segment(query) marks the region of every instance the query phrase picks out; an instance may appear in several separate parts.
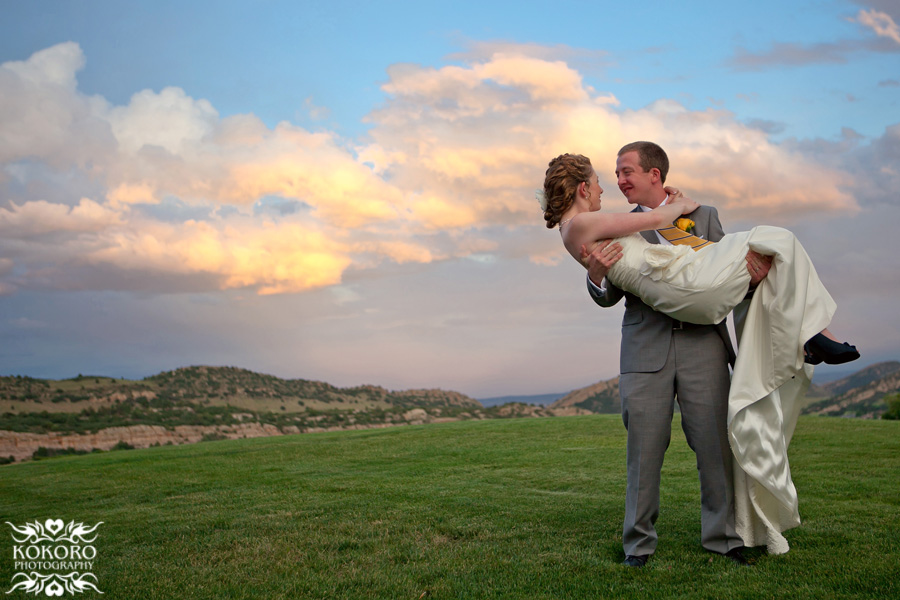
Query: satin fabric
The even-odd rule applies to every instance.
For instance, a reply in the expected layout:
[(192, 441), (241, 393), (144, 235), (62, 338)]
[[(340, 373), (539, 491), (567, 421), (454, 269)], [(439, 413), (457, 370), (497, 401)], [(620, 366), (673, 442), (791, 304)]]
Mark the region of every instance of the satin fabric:
[(800, 524), (797, 493), (791, 478), (787, 450), (813, 371), (803, 360), (803, 343), (828, 326), (836, 307), (801, 244), (789, 230), (764, 225), (745, 232), (728, 234), (719, 242), (694, 252), (690, 247), (649, 244), (638, 234), (616, 239), (623, 245), (623, 257), (607, 275), (615, 286), (640, 296), (646, 304), (679, 320), (701, 324), (719, 324), (746, 296), (750, 279), (744, 258), (749, 249), (775, 257), (767, 277), (760, 283), (749, 304), (741, 307), (738, 353), (729, 393), (728, 432), (735, 463), (735, 496), (736, 528), (747, 546), (766, 545), (770, 553), (784, 553), (790, 548), (782, 532)]

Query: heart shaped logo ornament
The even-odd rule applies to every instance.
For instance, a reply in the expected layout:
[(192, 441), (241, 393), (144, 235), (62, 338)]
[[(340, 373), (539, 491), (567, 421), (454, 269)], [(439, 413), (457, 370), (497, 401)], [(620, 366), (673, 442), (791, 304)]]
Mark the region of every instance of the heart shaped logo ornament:
[(64, 525), (63, 521), (60, 519), (53, 520), (47, 519), (44, 524), (46, 530), (50, 532), (52, 535), (56, 535), (60, 531), (61, 531)]

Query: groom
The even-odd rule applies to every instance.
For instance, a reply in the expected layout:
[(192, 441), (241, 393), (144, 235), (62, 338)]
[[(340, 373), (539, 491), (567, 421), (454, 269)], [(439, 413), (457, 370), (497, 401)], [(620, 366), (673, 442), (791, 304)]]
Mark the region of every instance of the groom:
[[(626, 566), (642, 567), (656, 549), (658, 537), (654, 526), (659, 513), (661, 466), (669, 443), (675, 400), (679, 404), (685, 438), (696, 454), (701, 490), (701, 544), (707, 550), (726, 556), (740, 564), (747, 564), (742, 552), (744, 544), (735, 529), (731, 452), (726, 434), (727, 403), (730, 379), (729, 366), (736, 358), (724, 320), (719, 325), (697, 325), (680, 322), (652, 309), (639, 298), (612, 286), (605, 278), (610, 267), (621, 257), (621, 245), (604, 241), (589, 254), (583, 247), (582, 259), (588, 268), (588, 289), (596, 304), (609, 308), (625, 297), (620, 358), (620, 391), (623, 421), (627, 430), (627, 480), (623, 543)], [(615, 167), (620, 190), (637, 211), (654, 209), (668, 200), (664, 187), (669, 161), (663, 149), (652, 142), (634, 142), (620, 149)], [(716, 242), (725, 235), (715, 208), (702, 205), (687, 217), (695, 221), (694, 234)], [(752, 251), (747, 257), (752, 289), (766, 276), (769, 266), (768, 260)], [(640, 233), (651, 243), (669, 243), (653, 230)]]

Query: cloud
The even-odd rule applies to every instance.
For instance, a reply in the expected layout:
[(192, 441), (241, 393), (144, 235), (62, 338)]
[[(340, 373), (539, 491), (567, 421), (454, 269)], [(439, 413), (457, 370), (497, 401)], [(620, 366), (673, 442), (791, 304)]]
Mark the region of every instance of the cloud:
[(330, 111), (326, 108), (315, 105), (311, 97), (307, 97), (303, 103), (303, 108), (310, 118), (314, 120), (321, 120), (329, 117)]
[(900, 162), (900, 123), (886, 127), (882, 135), (870, 141), (852, 129), (844, 128), (839, 138), (835, 140), (814, 139), (810, 140), (788, 140), (784, 145), (792, 151), (801, 154), (820, 165), (825, 169), (840, 169), (852, 175), (852, 181), (845, 182), (845, 188), (855, 199), (864, 212), (880, 209), (890, 205), (900, 206), (900, 202), (896, 199), (896, 191), (900, 186), (900, 170), (897, 166)]
[(747, 126), (754, 129), (757, 129), (769, 135), (779, 134), (785, 131), (785, 124), (783, 123), (770, 120), (758, 119), (751, 119), (746, 122)]
[(448, 61), (468, 63), (480, 61), (487, 57), (498, 55), (504, 55), (525, 56), (548, 62), (563, 62), (577, 67), (580, 72), (583, 65), (595, 68), (615, 64), (611, 52), (605, 50), (581, 48), (558, 44), (551, 46), (534, 43), (526, 43), (497, 40), (463, 40), (462, 44), (468, 47), (466, 51), (451, 54), (446, 57)]
[(872, 29), (878, 36), (887, 38), (895, 42), (900, 46), (900, 27), (887, 13), (873, 10), (861, 10), (857, 16), (856, 20), (860, 23)]
[(222, 148), (227, 152), (224, 159), (208, 154), (200, 159), (205, 162), (214, 161), (206, 170), (219, 173), (220, 180), (209, 180), (209, 193), (221, 203), (243, 205), (251, 204), (261, 197), (274, 194), (299, 200), (311, 206), (315, 215), (331, 224), (351, 228), (398, 218), (398, 206), (402, 201), (401, 192), (377, 176), (371, 168), (362, 163), (330, 133), (311, 133), (288, 123), (280, 123), (257, 143)]
[(195, 100), (189, 97), (180, 88), (168, 87), (157, 93), (150, 90), (144, 90), (134, 95), (128, 105), (112, 108), (106, 115), (121, 150), (126, 153), (134, 153), (146, 146), (159, 147), (174, 155), (182, 155), (200, 150), (198, 146), (212, 133), (220, 116), (207, 100)]
[(102, 98), (84, 96), (76, 90), (76, 74), (86, 63), (78, 44), (67, 42), (35, 53), (26, 61), (17, 61), (0, 64), (0, 165), (36, 157), (59, 170), (71, 167), (89, 168), (92, 163), (106, 161), (114, 143), (109, 124), (100, 115), (108, 108)]
[(831, 42), (824, 42), (808, 45), (780, 42), (772, 44), (771, 48), (763, 52), (752, 52), (742, 47), (737, 48), (733, 57), (726, 61), (725, 65), (739, 71), (759, 71), (774, 66), (784, 66), (793, 67), (817, 64), (843, 64), (848, 62), (852, 55), (864, 52), (894, 53), (900, 51), (900, 27), (888, 13), (873, 9), (860, 11), (855, 18), (847, 20), (859, 23), (882, 39), (841, 39)]
[(474, 47), (460, 63), (434, 67), (406, 64), (391, 65), (383, 89), (388, 99), (367, 116), (370, 128), (364, 141), (346, 140), (327, 130), (312, 132), (286, 121), (269, 128), (253, 114), (221, 116), (215, 106), (176, 87), (136, 92), (122, 107), (78, 92), (76, 75), (86, 62), (77, 44), (66, 43), (39, 52), (26, 61), (0, 65), (0, 161), (1, 172), (16, 173), (16, 189), (27, 190), (49, 172), (90, 180), (101, 193), (50, 199), (28, 194), (0, 211), (0, 259), (10, 266), (0, 271), (1, 289), (144, 289), (160, 292), (247, 289), (263, 295), (294, 293), (340, 284), (348, 272), (376, 271), (390, 264), (424, 264), (467, 256), (527, 258), (536, 264), (553, 264), (553, 239), (533, 237), (545, 228), (532, 198), (549, 160), (564, 151), (590, 155), (607, 188), (617, 149), (629, 141), (652, 138), (668, 149), (673, 160), (672, 180), (697, 198), (728, 210), (730, 218), (763, 214), (783, 222), (814, 207), (823, 212), (856, 210), (849, 174), (838, 164), (820, 165), (799, 145), (774, 144), (766, 135), (777, 123), (742, 123), (725, 110), (692, 111), (669, 99), (635, 110), (621, 107), (614, 95), (585, 85), (581, 72), (563, 59), (567, 49), (505, 44)]
[[(217, 289), (255, 288), (259, 294), (298, 292), (339, 283), (342, 272), (352, 263), (349, 244), (341, 242), (341, 232), (324, 232), (304, 223), (284, 222), (277, 225), (240, 216), (213, 223), (191, 220), (175, 224), (143, 219), (128, 212), (115, 213), (84, 199), (80, 205), (66, 214), (64, 206), (37, 201), (18, 206), (12, 211), (0, 211), (0, 231), (6, 237), (13, 231), (21, 249), (23, 240), (38, 247), (13, 259), (26, 274), (11, 277), (10, 282), (18, 287), (41, 288), (56, 279), (64, 289), (85, 289), (71, 279), (69, 271), (97, 267), (111, 279), (102, 283), (103, 289), (133, 289), (128, 272), (169, 275), (169, 291), (197, 291), (196, 283), (188, 282), (192, 276)], [(378, 252), (401, 260), (404, 248), (361, 248), (357, 245), (355, 252)], [(73, 233), (92, 233), (96, 235), (69, 235)], [(89, 285), (98, 285), (92, 277)]]
[(793, 43), (775, 43), (769, 50), (759, 53), (754, 53), (742, 47), (737, 48), (734, 56), (724, 64), (739, 71), (758, 71), (774, 66), (800, 66), (812, 64), (842, 64), (848, 61), (847, 55), (859, 49), (858, 43), (846, 41), (820, 43), (805, 46)]
[(48, 85), (59, 88), (74, 91), (77, 83), (75, 74), (85, 66), (85, 59), (78, 44), (71, 42), (66, 42), (34, 53), (27, 61), (10, 61), (3, 64), (2, 68), (16, 74), (21, 81), (38, 85)]
[(51, 233), (96, 233), (121, 222), (121, 218), (118, 213), (87, 198), (82, 198), (78, 205), (71, 207), (61, 204), (42, 201), (31, 201), (19, 206), (12, 202), (12, 209), (0, 209), (0, 234), (8, 238), (31, 238)]
[[(621, 110), (605, 101), (603, 94), (590, 94), (567, 65), (553, 61), (544, 63), (542, 77), (557, 83), (552, 92), (517, 78), (524, 62), (494, 55), (466, 68), (454, 65), (438, 69), (405, 65), (384, 89), (392, 97), (371, 116), (373, 145), (368, 149), (381, 158), (380, 169), (397, 185), (417, 193), (408, 200), (413, 219), (435, 229), (500, 224), (519, 226), (538, 223), (529, 197), (540, 183), (547, 160), (570, 150), (592, 156), (602, 180), (607, 181), (617, 149), (634, 139), (654, 139), (671, 150), (676, 180), (699, 196), (739, 213), (764, 208), (773, 215), (799, 212), (814, 204), (827, 210), (855, 208), (853, 199), (838, 189), (846, 177), (840, 171), (826, 170), (770, 142), (757, 125), (743, 125), (728, 111), (691, 111), (674, 101), (660, 101), (640, 110)], [(497, 82), (517, 82), (504, 88)]]

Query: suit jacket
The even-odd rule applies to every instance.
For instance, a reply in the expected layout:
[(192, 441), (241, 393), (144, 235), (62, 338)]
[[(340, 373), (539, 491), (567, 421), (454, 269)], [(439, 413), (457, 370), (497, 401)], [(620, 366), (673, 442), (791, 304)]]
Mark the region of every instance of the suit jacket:
[[(625, 300), (625, 311), (622, 324), (622, 336), (620, 356), (620, 373), (645, 372), (656, 372), (663, 368), (667, 357), (675, 321), (670, 317), (653, 309), (638, 297), (613, 286), (607, 281), (606, 294), (600, 294), (588, 281), (588, 289), (595, 302), (602, 307), (614, 306), (623, 296)], [(725, 235), (715, 207), (701, 206), (688, 215), (695, 223), (694, 234), (714, 242), (719, 240)], [(725, 320), (718, 324), (713, 326), (722, 339), (727, 349), (730, 363), (734, 365), (735, 353)], [(659, 239), (655, 231), (645, 231), (640, 234), (650, 243), (659, 243)], [(633, 212), (641, 210), (639, 206)]]

